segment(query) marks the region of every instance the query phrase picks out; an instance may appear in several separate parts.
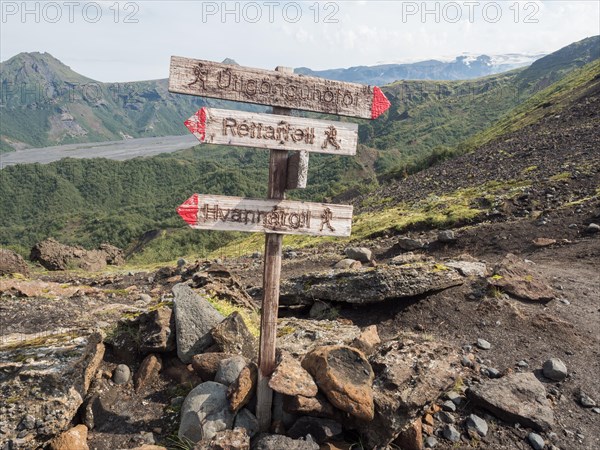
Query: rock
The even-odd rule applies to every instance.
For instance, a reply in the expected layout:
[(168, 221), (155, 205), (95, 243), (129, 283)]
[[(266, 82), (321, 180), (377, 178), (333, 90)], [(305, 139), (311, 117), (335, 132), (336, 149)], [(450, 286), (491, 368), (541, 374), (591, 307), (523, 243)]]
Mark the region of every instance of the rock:
[(183, 258), (179, 258), (177, 261), (177, 267), (181, 269), (182, 268), (187, 264), (187, 261)]
[(249, 331), (240, 313), (236, 311), (231, 314), (225, 319), (214, 327), (211, 331), (211, 335), (219, 350), (226, 353), (239, 354), (251, 360), (257, 359), (258, 345), (257, 340)]
[(30, 259), (38, 262), (48, 270), (67, 270), (77, 268), (87, 271), (96, 271), (101, 270), (107, 265), (107, 261), (118, 262), (122, 262), (122, 252), (120, 260), (118, 254), (109, 248), (117, 249), (109, 245), (108, 247), (101, 246), (99, 250), (87, 250), (78, 246), (73, 247), (61, 244), (55, 240), (50, 238), (35, 245), (31, 250)]
[(140, 392), (147, 388), (150, 383), (157, 378), (162, 366), (162, 361), (160, 357), (151, 353), (143, 360), (135, 374), (133, 379), (136, 392)]
[(498, 379), (487, 380), (480, 384), (471, 386), (467, 391), (467, 395), (472, 402), (488, 410), (497, 417), (509, 423), (518, 423), (539, 431), (546, 431), (552, 428), (554, 421), (553, 411), (549, 401), (546, 397), (546, 391), (544, 387), (532, 373), (513, 373)]
[(197, 288), (201, 288), (206, 292), (213, 292), (218, 298), (223, 299), (235, 304), (251, 310), (256, 310), (257, 308), (255, 303), (241, 285), (240, 281), (225, 268), (218, 264), (213, 264), (204, 271), (194, 273), (192, 278), (193, 286)]
[(543, 238), (544, 237), (540, 238), (537, 238), (532, 241), (534, 246), (540, 248), (551, 246), (557, 242), (555, 239)]
[(168, 352), (175, 349), (175, 318), (170, 308), (166, 307), (161, 307), (143, 314), (139, 317), (140, 343), (140, 351), (143, 353)]
[(335, 269), (358, 269), (362, 267), (362, 263), (359, 261), (352, 259), (347, 258), (337, 262), (334, 266)]
[(167, 448), (166, 447), (150, 444), (144, 444), (142, 445), (131, 450), (167, 450)]
[(259, 429), (259, 424), (257, 418), (247, 409), (243, 407), (236, 415), (234, 422), (234, 428), (243, 428), (250, 437), (251, 439), (258, 433)]
[(528, 434), (527, 439), (529, 443), (534, 450), (544, 450), (545, 446), (545, 441), (539, 434), (532, 432)]
[(452, 401), (450, 400), (443, 402), (441, 406), (444, 411), (453, 412), (457, 411), (456, 410), (456, 404)]
[(394, 442), (403, 450), (423, 450), (422, 426), (422, 422), (420, 418), (415, 421), (405, 430), (404, 430)]
[(442, 230), (438, 232), (437, 240), (442, 243), (454, 243), (456, 240), (455, 233), (451, 230)]
[(169, 378), (178, 384), (190, 388), (195, 386), (203, 381), (201, 377), (196, 374), (196, 373), (190, 365), (182, 363), (178, 357), (169, 357), (165, 354), (163, 358), (163, 367), (161, 374)]
[(542, 370), (544, 376), (549, 379), (555, 381), (563, 381), (567, 377), (568, 373), (567, 368), (563, 361), (557, 358), (551, 358), (543, 363)]
[(491, 345), (487, 340), (480, 338), (478, 338), (476, 343), (477, 347), (484, 350), (488, 350), (491, 349)]
[(199, 442), (192, 450), (250, 450), (250, 438), (244, 428), (237, 428), (233, 430), (225, 430), (217, 432), (211, 439), (205, 439)]
[(188, 439), (195, 443), (205, 439), (211, 439), (215, 436), (217, 432), (229, 429), (233, 426), (234, 419), (234, 415), (230, 410), (226, 394), (227, 392), (227, 387), (215, 382), (209, 381), (200, 384), (193, 389), (187, 396), (181, 408), (181, 420), (178, 433), (180, 439)]
[(399, 434), (419, 418), (425, 407), (433, 402), (454, 383), (455, 377), (459, 374), (457, 365), (460, 357), (454, 348), (448, 345), (428, 340), (416, 336), (412, 339), (393, 340), (379, 346), (377, 354), (369, 359), (377, 374), (373, 384), (375, 411), (375, 419), (370, 422), (357, 423), (357, 429), (362, 435), (366, 448), (389, 445), (397, 438)]
[(600, 232), (600, 225), (594, 223), (590, 223), (585, 229), (586, 232), (591, 234)]
[(435, 448), (438, 444), (438, 443), (437, 439), (433, 436), (428, 436), (425, 440), (425, 448)]
[(361, 330), (357, 326), (336, 320), (311, 320), (292, 318), (283, 318), (278, 320), (277, 344), (278, 349), (287, 351), (296, 357), (300, 357), (318, 347), (327, 345), (344, 344), (348, 345), (360, 335)]
[(315, 397), (305, 397), (301, 396), (285, 397), (283, 406), (285, 411), (291, 414), (302, 415), (307, 415), (316, 417), (331, 418), (333, 419), (338, 418), (339, 414), (332, 405), (322, 394), (319, 394)]
[(195, 372), (205, 381), (213, 381), (219, 366), (220, 361), (233, 357), (233, 354), (218, 352), (210, 352), (208, 353), (203, 353), (192, 356), (192, 366)]
[(248, 404), (254, 394), (257, 382), (258, 370), (255, 363), (251, 362), (245, 367), (241, 371), (238, 377), (228, 388), (227, 396), (229, 401), (230, 409), (234, 412), (236, 412), (244, 406)]
[(596, 402), (589, 396), (583, 392), (580, 392), (577, 398), (578, 401), (580, 405), (586, 408), (592, 408), (596, 406)]
[(319, 450), (319, 445), (311, 438), (305, 440), (299, 439), (295, 440), (285, 436), (274, 434), (261, 434), (253, 443), (251, 449), (254, 450)]
[(87, 440), (88, 428), (84, 425), (78, 425), (64, 432), (50, 441), (48, 445), (49, 450), (88, 450)]
[(305, 416), (298, 419), (290, 429), (288, 430), (287, 435), (293, 439), (303, 438), (309, 435), (319, 444), (321, 444), (330, 439), (342, 433), (342, 426), (337, 422), (329, 419), (317, 418)]
[(119, 248), (110, 244), (105, 243), (98, 246), (98, 251), (102, 253), (108, 265), (123, 265), (125, 262), (124, 252)]
[(376, 303), (388, 300), (396, 300), (415, 296), (444, 289), (464, 283), (464, 278), (455, 270), (435, 263), (426, 263), (416, 266), (379, 266), (375, 269), (371, 268), (332, 273), (328, 272), (304, 275), (281, 283), (281, 301), (282, 305), (303, 304), (312, 304), (316, 300), (363, 304)]
[(450, 412), (446, 411), (439, 411), (439, 412), (435, 414), (435, 418), (444, 423), (453, 424), (457, 421), (456, 420), (455, 418)]
[(362, 247), (347, 247), (344, 252), (348, 259), (359, 261), (366, 263), (372, 260), (372, 252), (368, 248)]
[(451, 401), (457, 406), (460, 406), (463, 402), (465, 400), (463, 396), (454, 391), (450, 391), (445, 394), (446, 398)]
[(444, 263), (447, 267), (455, 268), (461, 275), (468, 277), (472, 276), (479, 277), (484, 277), (488, 275), (488, 270), (486, 264), (481, 262), (471, 261), (456, 261), (452, 260)]
[(512, 254), (508, 254), (499, 265), (495, 267), (493, 276), (487, 279), (489, 284), (519, 298), (534, 301), (540, 301), (544, 302), (549, 301), (555, 298), (555, 294), (551, 287), (542, 281), (530, 271), (524, 261)]
[[(30, 335), (20, 333), (20, 340), (16, 347), (11, 349), (12, 334), (3, 334), (2, 357), (0, 363), (1, 380), (0, 409), (0, 448), (4, 448), (7, 442), (12, 441), (14, 446), (5, 448), (22, 449), (44, 448), (50, 437), (56, 437), (73, 427), (73, 420), (81, 406), (104, 355), (103, 336), (99, 333), (84, 335), (82, 330), (64, 330), (50, 334), (38, 333)], [(82, 430), (78, 428), (64, 437), (69, 439)], [(35, 344), (31, 347), (27, 344), (33, 340)]]
[(234, 382), (239, 376), (242, 370), (249, 362), (244, 356), (237, 355), (230, 358), (221, 360), (218, 366), (214, 381), (222, 384), (228, 386)]
[(298, 360), (291, 356), (288, 352), (282, 351), (277, 365), (273, 373), (269, 382), (269, 387), (275, 391), (286, 395), (293, 396), (315, 397), (318, 391), (318, 387), (309, 373), (303, 368)]
[(309, 317), (311, 318), (320, 320), (325, 319), (335, 319), (338, 313), (331, 305), (327, 303), (322, 301), (316, 300), (311, 307), (309, 313)]
[(376, 325), (370, 325), (364, 329), (358, 337), (352, 342), (351, 346), (356, 348), (360, 350), (368, 356), (374, 353), (376, 346), (381, 343), (381, 341), (377, 329)]
[(481, 437), (486, 437), (488, 430), (488, 426), (486, 421), (475, 414), (472, 414), (467, 418), (465, 423), (467, 430), (474, 432)]
[(130, 368), (124, 364), (119, 364), (116, 368), (113, 373), (112, 378), (115, 384), (120, 385), (125, 384), (129, 381), (131, 374)]
[(30, 271), (28, 266), (24, 259), (17, 253), (9, 249), (0, 248), (0, 275), (4, 275), (8, 274), (19, 273), (23, 275), (28, 275)]
[(450, 424), (446, 424), (442, 429), (442, 436), (446, 439), (452, 442), (459, 442), (460, 440), (460, 434), (454, 426)]
[(308, 371), (314, 378), (317, 384), (332, 404), (339, 409), (352, 415), (362, 420), (369, 421), (373, 419), (374, 413), (372, 384), (374, 376), (371, 366), (361, 352), (349, 346), (333, 346), (318, 347), (306, 355), (302, 361), (302, 367)]
[(394, 243), (393, 249), (399, 249), (405, 251), (412, 251), (420, 249), (424, 247), (424, 243), (421, 240), (408, 238), (407, 237), (403, 237), (398, 239), (395, 245)]
[(182, 362), (187, 363), (191, 362), (193, 356), (207, 348), (213, 343), (213, 339), (211, 335), (211, 329), (223, 320), (222, 315), (218, 313), (208, 301), (193, 291), (189, 286), (182, 284), (178, 284), (173, 287), (174, 301), (174, 313), (177, 332), (177, 352), (178, 356)]
[(429, 262), (433, 261), (433, 258), (421, 253), (406, 252), (408, 253), (403, 253), (395, 256), (390, 260), (389, 264), (394, 265), (403, 265), (417, 263), (426, 261)]

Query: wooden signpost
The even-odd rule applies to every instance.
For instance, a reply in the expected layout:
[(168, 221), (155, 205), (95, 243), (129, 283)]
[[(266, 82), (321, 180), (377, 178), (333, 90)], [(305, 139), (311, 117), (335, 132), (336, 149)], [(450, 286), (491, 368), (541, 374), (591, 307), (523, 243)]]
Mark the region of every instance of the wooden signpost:
[(355, 155), (358, 138), (356, 124), (291, 117), (291, 108), (339, 115), (375, 119), (389, 108), (390, 103), (378, 87), (368, 86), (293, 74), (292, 69), (279, 67), (274, 71), (256, 69), (173, 56), (171, 60), (169, 88), (171, 92), (267, 105), (273, 106), (273, 114), (259, 114), (208, 108), (202, 108), (186, 121), (185, 125), (202, 142), (217, 144), (270, 149), (268, 200), (262, 200), (195, 194), (178, 208), (178, 212), (189, 225), (198, 229), (257, 232), (266, 232), (265, 246), (258, 377), (256, 414), (261, 431), (268, 431), (271, 423), (272, 392), (267, 385), (275, 366), (276, 333), (283, 234), (296, 234), (331, 236), (350, 236), (353, 206), (284, 200), (286, 189), (305, 187), (309, 152), (349, 155)]
[(283, 150), (292, 150), (344, 155), (355, 155), (358, 141), (358, 124), (318, 120), (280, 115), (248, 113), (244, 112), (209, 108), (201, 108), (185, 122), (186, 127), (203, 143)]
[(294, 74), (293, 72), (271, 71), (173, 56), (171, 60), (169, 83), (169, 91), (171, 92), (279, 107), (370, 119), (375, 119), (389, 108), (390, 104), (381, 90), (377, 87)]
[(277, 233), (282, 234), (295, 234), (329, 236), (350, 236), (353, 206), (285, 200), (270, 200), (248, 199), (236, 197), (194, 194), (178, 208), (177, 213), (193, 228), (207, 230)]

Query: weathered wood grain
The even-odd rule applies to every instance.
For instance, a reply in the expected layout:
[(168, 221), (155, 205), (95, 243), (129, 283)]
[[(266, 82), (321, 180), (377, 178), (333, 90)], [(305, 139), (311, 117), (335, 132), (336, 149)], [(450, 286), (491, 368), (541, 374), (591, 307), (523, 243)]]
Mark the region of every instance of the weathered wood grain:
[(259, 104), (371, 119), (375, 119), (389, 108), (390, 103), (381, 90), (377, 87), (288, 73), (258, 69), (194, 59), (172, 56), (170, 65), (169, 88), (170, 92)]
[(186, 127), (197, 137), (200, 142), (221, 145), (227, 145), (268, 149), (304, 151), (341, 155), (355, 155), (358, 142), (358, 124), (285, 116), (287, 115), (262, 114), (239, 111), (208, 108), (201, 108), (185, 122)]
[(298, 151), (296, 152), (291, 152), (288, 157), (288, 164), (287, 169), (288, 173), (286, 190), (294, 189), (302, 189), (306, 188), (308, 176), (309, 156), (310, 154), (306, 151)]
[(352, 206), (285, 200), (271, 200), (249, 199), (234, 197), (195, 194), (178, 208), (178, 212), (182, 217), (192, 228), (210, 230), (275, 233), (282, 234), (332, 236), (351, 236)]

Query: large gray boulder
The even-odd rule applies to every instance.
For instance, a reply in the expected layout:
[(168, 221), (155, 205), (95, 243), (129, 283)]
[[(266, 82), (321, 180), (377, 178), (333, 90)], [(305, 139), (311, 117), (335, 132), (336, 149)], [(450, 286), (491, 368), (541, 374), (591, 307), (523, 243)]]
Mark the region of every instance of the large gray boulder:
[(431, 261), (417, 266), (379, 266), (375, 269), (369, 268), (333, 273), (327, 272), (308, 274), (281, 283), (281, 304), (312, 304), (315, 299), (321, 300), (359, 304), (377, 303), (388, 300), (412, 297), (462, 284), (465, 279), (454, 269)]
[(177, 354), (181, 361), (185, 363), (190, 363), (194, 355), (201, 352), (212, 344), (213, 340), (210, 333), (212, 328), (224, 319), (222, 315), (204, 298), (196, 293), (188, 286), (184, 284), (177, 284), (172, 289), (174, 296), (174, 311), (176, 328), (177, 348)]
[(185, 399), (181, 409), (181, 420), (178, 434), (179, 438), (183, 440), (188, 439), (195, 443), (205, 439), (211, 439), (220, 431), (232, 428), (234, 421), (234, 414), (230, 410), (227, 398), (227, 387), (219, 383), (209, 381), (200, 384), (193, 389)]
[(349, 247), (344, 250), (346, 256), (350, 259), (355, 260), (362, 262), (367, 263), (372, 260), (372, 253), (370, 249), (363, 247)]
[(472, 386), (467, 392), (469, 399), (475, 404), (486, 409), (499, 418), (510, 423), (517, 423), (532, 428), (538, 431), (549, 431), (554, 424), (554, 415), (543, 384), (537, 379), (533, 373), (515, 373), (499, 379), (488, 380), (479, 385)]

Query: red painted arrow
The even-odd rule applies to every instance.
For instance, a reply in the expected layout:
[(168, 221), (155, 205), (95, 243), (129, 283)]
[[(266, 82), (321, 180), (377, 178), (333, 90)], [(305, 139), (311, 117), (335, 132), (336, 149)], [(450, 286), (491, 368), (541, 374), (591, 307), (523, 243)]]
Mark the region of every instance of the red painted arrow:
[(373, 96), (371, 110), (371, 118), (375, 119), (385, 112), (391, 105), (390, 101), (386, 97), (384, 93), (382, 92), (380, 88), (375, 86), (373, 92)]
[(193, 194), (190, 198), (177, 208), (177, 213), (182, 217), (184, 221), (190, 225), (195, 225), (198, 221), (197, 217), (198, 213), (198, 194)]
[(184, 125), (189, 129), (191, 133), (195, 135), (200, 142), (204, 142), (206, 137), (206, 108), (202, 107), (204, 108), (199, 109), (196, 113), (184, 122)]

